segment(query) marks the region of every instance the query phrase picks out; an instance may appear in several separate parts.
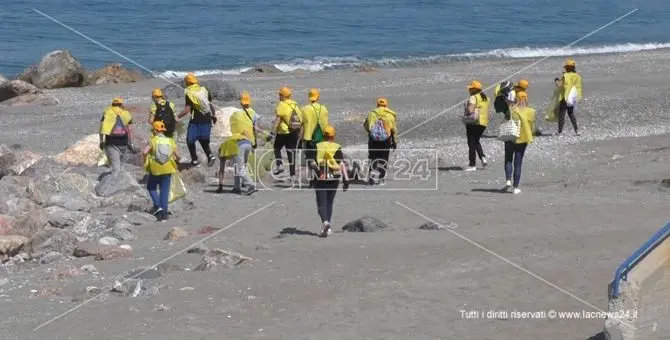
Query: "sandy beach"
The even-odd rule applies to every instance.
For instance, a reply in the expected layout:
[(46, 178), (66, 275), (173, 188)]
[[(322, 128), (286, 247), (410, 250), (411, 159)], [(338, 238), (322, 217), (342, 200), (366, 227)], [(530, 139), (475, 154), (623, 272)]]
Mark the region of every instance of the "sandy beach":
[[(584, 79), (585, 100), (576, 112), (583, 136), (574, 137), (568, 121), (564, 137), (542, 136), (527, 150), (521, 182), (522, 195), (500, 194), (504, 182), (502, 143), (494, 139), (483, 139), (490, 165), (484, 170), (468, 173), (457, 170), (468, 160), (460, 107), (440, 113), (466, 99), (465, 86), (474, 78), (488, 87), (537, 60), (479, 61), (383, 69), (365, 74), (348, 70), (296, 74), (232, 76), (225, 78), (240, 90), (250, 90), (257, 113), (269, 124), (278, 87), (287, 84), (293, 87), (296, 99), (304, 103), (309, 87), (319, 87), (341, 141), (347, 148), (363, 148), (362, 117), (371, 109), (377, 96), (386, 96), (398, 114), (401, 137), (392, 160), (417, 159), (417, 149), (429, 149), (429, 175), (425, 180), (392, 181), (385, 192), (353, 186), (351, 192), (337, 193), (334, 223), (338, 230), (345, 223), (368, 214), (388, 224), (388, 230), (370, 233), (338, 232), (325, 240), (313, 236), (320, 228), (312, 190), (285, 190), (271, 186), (251, 197), (212, 194), (213, 168), (206, 184), (190, 187), (189, 198), (196, 206), (163, 224), (149, 223), (136, 230), (132, 258), (95, 262), (99, 274), (82, 273), (56, 280), (53, 273), (94, 262), (77, 258), (46, 265), (30, 264), (0, 268), (0, 302), (0, 331), (6, 339), (186, 339), (539, 339), (587, 339), (602, 331), (604, 319), (569, 320), (474, 316), (476, 311), (607, 311), (607, 286), (617, 265), (667, 221), (666, 188), (660, 181), (668, 177), (668, 81), (670, 52), (660, 51), (578, 57), (576, 67)], [(140, 112), (147, 112), (152, 87), (165, 87), (165, 80), (154, 79), (134, 84), (49, 90), (62, 103), (57, 106), (0, 108), (0, 142), (51, 155), (97, 130), (100, 114), (114, 96), (121, 95)], [(205, 242), (206, 246), (239, 252), (254, 259), (233, 268), (219, 268), (206, 272), (172, 270), (146, 282), (161, 291), (152, 297), (108, 297), (90, 303), (33, 333), (32, 328), (78, 305), (74, 297), (88, 286), (109, 286), (117, 275), (155, 264), (201, 238), (195, 231), (205, 226), (227, 228)], [(556, 126), (543, 121), (545, 105), (564, 58), (550, 58), (512, 77), (530, 79), (529, 97), (544, 133), (555, 133)], [(177, 267), (195, 268), (201, 257), (183, 253), (167, 261)], [(178, 241), (162, 240), (167, 230), (178, 225), (193, 234)], [(446, 226), (446, 230), (422, 230), (418, 227), (430, 221)], [(51, 289), (59, 294), (34, 294)]]

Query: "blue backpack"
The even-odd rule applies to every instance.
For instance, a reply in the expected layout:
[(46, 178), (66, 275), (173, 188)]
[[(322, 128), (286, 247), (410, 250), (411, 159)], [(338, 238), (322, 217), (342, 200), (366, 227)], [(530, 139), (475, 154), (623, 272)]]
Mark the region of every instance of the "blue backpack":
[(384, 124), (383, 120), (379, 118), (377, 118), (377, 120), (372, 127), (370, 131), (370, 135), (373, 141), (386, 141), (390, 138), (389, 133), (385, 127)]

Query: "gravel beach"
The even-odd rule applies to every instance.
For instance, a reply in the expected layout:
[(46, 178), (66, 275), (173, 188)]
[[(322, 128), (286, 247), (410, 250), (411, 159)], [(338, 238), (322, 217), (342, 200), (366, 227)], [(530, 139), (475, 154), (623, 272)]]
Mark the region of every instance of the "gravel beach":
[[(667, 163), (670, 158), (668, 104), (670, 53), (662, 51), (578, 57), (577, 69), (584, 79), (585, 102), (576, 111), (582, 136), (575, 137), (567, 121), (565, 137), (539, 136), (527, 152), (521, 181), (521, 196), (499, 193), (504, 182), (502, 143), (492, 138), (482, 140), (490, 163), (486, 169), (470, 173), (457, 170), (467, 163), (467, 149), (459, 102), (466, 99), (465, 86), (474, 78), (488, 87), (537, 60), (474, 61), (360, 72), (341, 70), (316, 73), (233, 76), (226, 77), (237, 89), (251, 91), (256, 110), (269, 124), (278, 87), (287, 84), (294, 88), (294, 98), (304, 103), (309, 87), (319, 87), (343, 146), (352, 149), (363, 148), (362, 118), (371, 109), (377, 96), (385, 96), (398, 114), (401, 137), (392, 160), (429, 158), (427, 178), (392, 181), (383, 192), (353, 185), (351, 192), (337, 193), (334, 222), (337, 232), (326, 240), (315, 237), (320, 228), (312, 190), (284, 190), (270, 184), (252, 197), (212, 194), (214, 167), (206, 183), (189, 187), (189, 198), (196, 206), (162, 224), (147, 223), (136, 230), (132, 258), (104, 261), (68, 259), (50, 264), (0, 267), (0, 331), (6, 339), (221, 339), (587, 339), (603, 330), (603, 319), (558, 320), (486, 316), (487, 311), (607, 311), (607, 286), (617, 265), (667, 221)], [(101, 111), (118, 94), (139, 113), (135, 120), (145, 121), (152, 87), (165, 87), (165, 80), (153, 79), (138, 83), (45, 91), (62, 102), (59, 106), (0, 107), (0, 143), (48, 154), (56, 154), (83, 137), (96, 132)], [(183, 253), (166, 261), (173, 269), (143, 281), (154, 293), (131, 298), (107, 294), (34, 332), (35, 327), (76, 306), (86, 288), (111, 286), (118, 275), (156, 264), (207, 235), (196, 232), (204, 227), (227, 228), (204, 242), (208, 247), (236, 251), (252, 258), (232, 268), (218, 267), (208, 271), (194, 271), (201, 257)], [(543, 121), (545, 105), (564, 60), (553, 57), (513, 76), (530, 80), (529, 97), (544, 133), (555, 133), (556, 126)], [(367, 233), (338, 232), (343, 224), (367, 214), (387, 224), (386, 230)], [(181, 227), (191, 235), (176, 241), (162, 240), (171, 227)], [(93, 263), (97, 269), (94, 274), (72, 269)], [(443, 226), (430, 231), (418, 228), (431, 221)]]

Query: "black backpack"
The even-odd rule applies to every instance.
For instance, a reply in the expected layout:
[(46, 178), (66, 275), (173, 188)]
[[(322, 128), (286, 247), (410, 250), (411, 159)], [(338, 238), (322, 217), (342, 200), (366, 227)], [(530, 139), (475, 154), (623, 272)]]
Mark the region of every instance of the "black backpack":
[(175, 115), (169, 101), (165, 101), (165, 103), (161, 105), (160, 103), (155, 103), (156, 107), (156, 111), (154, 115), (154, 121), (161, 121), (165, 124), (166, 130), (166, 135), (170, 135), (174, 132), (176, 124)]
[(506, 100), (509, 94), (513, 87), (513, 84), (509, 81), (505, 81), (500, 84), (500, 88), (499, 92), (494, 101), (494, 108), (497, 113), (503, 113), (507, 114), (509, 111), (509, 106)]

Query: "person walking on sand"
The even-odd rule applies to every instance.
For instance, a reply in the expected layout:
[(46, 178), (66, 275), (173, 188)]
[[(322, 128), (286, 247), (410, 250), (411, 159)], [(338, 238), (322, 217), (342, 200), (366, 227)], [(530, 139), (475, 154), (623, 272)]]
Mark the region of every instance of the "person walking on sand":
[(370, 162), (369, 180), (369, 184), (384, 185), (387, 172), (389, 158), (391, 149), (395, 150), (397, 146), (396, 141), (397, 132), (396, 121), (396, 113), (388, 108), (388, 99), (381, 97), (376, 100), (377, 107), (369, 113), (364, 123), (365, 130), (368, 135), (368, 158)]
[(487, 127), (489, 119), (489, 115), (488, 111), (489, 101), (482, 89), (482, 85), (478, 80), (473, 80), (467, 87), (470, 95), (469, 99), (465, 106), (463, 121), (466, 129), (466, 134), (469, 152), (469, 164), (465, 171), (476, 171), (476, 160), (478, 155), (483, 167), (487, 167), (487, 161), (480, 141), (483, 134)]
[(310, 166), (316, 175), (311, 186), (315, 189), (317, 208), (322, 223), (322, 227), (320, 237), (326, 237), (332, 233), (331, 227), (334, 201), (337, 190), (341, 179), (343, 183), (343, 191), (347, 191), (349, 186), (346, 166), (340, 144), (334, 142), (335, 134), (335, 128), (331, 126), (327, 126), (323, 131), (325, 140), (316, 144), (316, 162), (310, 162)]
[(177, 146), (173, 138), (169, 138), (164, 134), (167, 130), (162, 121), (157, 121), (153, 123), (153, 134), (148, 145), (143, 149), (143, 154), (146, 158), (145, 167), (148, 174), (147, 189), (153, 202), (153, 206), (148, 212), (155, 216), (158, 221), (164, 221), (168, 219), (168, 203), (169, 199), (172, 175), (178, 172), (177, 164), (180, 158)]
[(109, 161), (112, 175), (118, 174), (123, 168), (123, 159), (128, 151), (135, 151), (132, 141), (132, 125), (133, 121), (130, 112), (124, 108), (124, 99), (117, 97), (112, 100), (112, 104), (104, 110), (101, 121), (99, 132), (100, 140), (99, 145), (100, 149), (104, 151)]
[(199, 142), (208, 160), (208, 166), (213, 166), (217, 158), (212, 154), (210, 143), (212, 124), (216, 124), (217, 121), (215, 108), (212, 102), (212, 98), (207, 88), (198, 84), (198, 80), (193, 73), (188, 73), (184, 79), (186, 85), (185, 94), (185, 105), (183, 110), (178, 116), (178, 120), (188, 114), (191, 115), (187, 130), (187, 145), (191, 158), (191, 166), (200, 166), (197, 155), (196, 146), (196, 142)]
[(152, 103), (149, 112), (148, 122), (150, 125), (157, 121), (162, 121), (166, 128), (164, 135), (169, 138), (174, 138), (174, 134), (176, 126), (175, 112), (176, 112), (174, 103), (167, 101), (164, 97), (163, 92), (159, 87), (152, 90)]
[(276, 168), (273, 172), (275, 176), (280, 174), (284, 171), (281, 153), (282, 147), (286, 150), (289, 166), (290, 179), (293, 183), (295, 179), (296, 171), (295, 156), (300, 138), (303, 133), (302, 113), (296, 102), (291, 99), (292, 95), (292, 91), (289, 87), (285, 86), (278, 91), (279, 99), (275, 109), (275, 118), (271, 132), (271, 138), (274, 138), (274, 152)]
[(504, 145), (505, 153), (505, 163), (504, 168), (505, 172), (506, 184), (504, 190), (508, 190), (512, 187), (514, 195), (522, 193), (519, 188), (523, 158), (528, 144), (532, 143), (534, 138), (533, 134), (535, 123), (535, 110), (528, 106), (528, 97), (525, 91), (516, 93), (516, 102), (511, 109), (510, 118), (519, 122), (520, 128), (519, 137), (514, 141), (506, 141)]
[(324, 140), (323, 129), (328, 126), (328, 111), (327, 107), (319, 102), (320, 96), (319, 89), (313, 88), (308, 91), (308, 97), (310, 104), (304, 106), (301, 110), (303, 114), (303, 124), (304, 128), (303, 137), (303, 147), (307, 161), (315, 161), (316, 153), (316, 144), (317, 144)]
[(565, 121), (565, 114), (567, 113), (574, 129), (575, 135), (579, 136), (577, 120), (574, 111), (577, 102), (583, 98), (582, 91), (582, 78), (576, 71), (576, 64), (574, 60), (568, 59), (564, 66), (565, 71), (556, 85), (563, 90), (560, 93), (560, 97), (558, 117), (558, 136), (562, 134)]
[[(247, 92), (243, 92), (240, 96), (240, 102), (242, 110), (234, 112), (230, 117), (231, 139), (236, 142), (237, 148), (236, 154), (232, 158), (234, 165), (235, 172), (233, 193), (242, 194), (242, 187), (246, 186), (245, 194), (250, 195), (257, 191), (256, 187), (247, 170), (247, 163), (250, 155), (256, 148), (256, 132), (259, 128), (259, 117), (251, 107), (251, 95)], [(223, 193), (223, 183), (226, 159), (220, 152), (219, 186), (216, 193)]]

